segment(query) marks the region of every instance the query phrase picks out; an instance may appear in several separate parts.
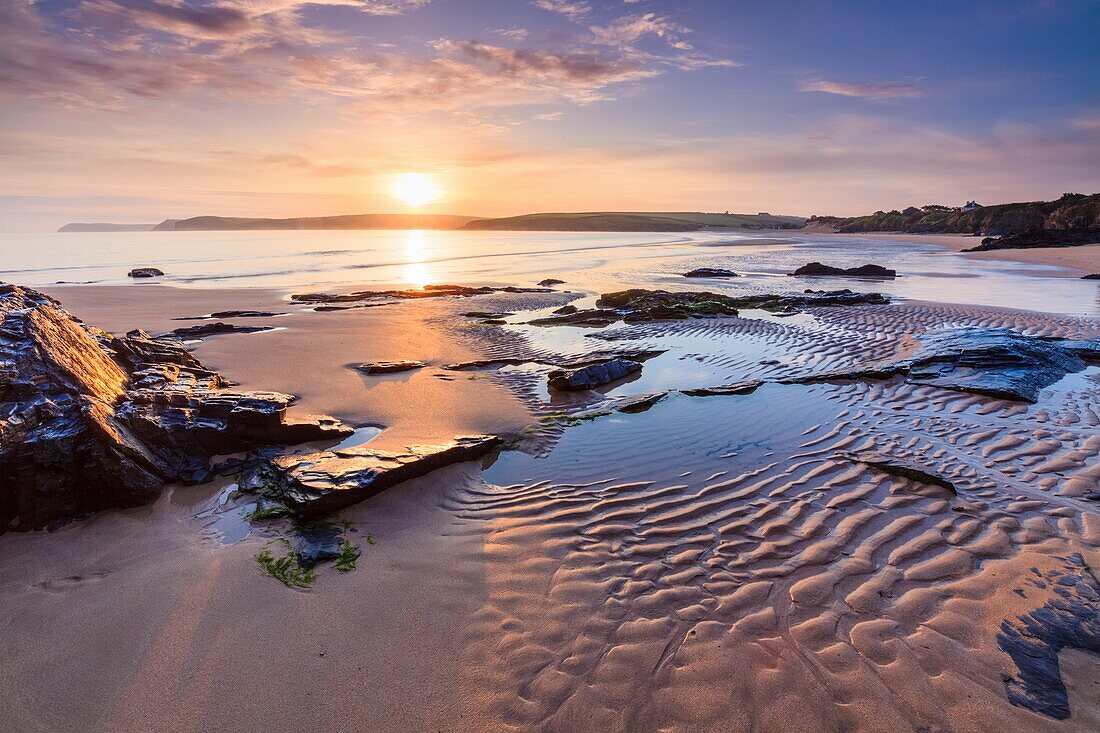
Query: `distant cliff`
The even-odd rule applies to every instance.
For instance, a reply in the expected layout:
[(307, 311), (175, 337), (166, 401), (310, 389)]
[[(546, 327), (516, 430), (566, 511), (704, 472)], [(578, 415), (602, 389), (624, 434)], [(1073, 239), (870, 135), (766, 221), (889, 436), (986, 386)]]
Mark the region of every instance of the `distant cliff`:
[(842, 233), (879, 232), (928, 233), (951, 233), (993, 236), (1015, 235), (1027, 232), (1100, 229), (1100, 195), (1066, 194), (1054, 201), (1013, 203), (964, 209), (933, 205), (921, 207), (911, 207), (901, 211), (879, 212), (869, 216), (850, 217), (812, 216), (806, 224), (813, 228), (829, 228)]
[(743, 214), (684, 212), (583, 212), (579, 213), (541, 213), (510, 217), (473, 220), (461, 228), (468, 230), (518, 231), (592, 231), (615, 232), (680, 232), (710, 229), (744, 229), (749, 230), (772, 229), (797, 229), (802, 227), (806, 219), (790, 216), (775, 216), (768, 214)]
[(139, 231), (151, 231), (159, 225), (151, 224), (126, 224), (104, 223), (67, 223), (58, 230), (58, 232), (68, 233), (75, 232), (116, 232)]
[(245, 230), (349, 230), (384, 229), (458, 229), (475, 217), (464, 216), (404, 214), (362, 214), (320, 217), (299, 217), (282, 219), (203, 216), (179, 220), (167, 220), (156, 226), (155, 231), (222, 231)]

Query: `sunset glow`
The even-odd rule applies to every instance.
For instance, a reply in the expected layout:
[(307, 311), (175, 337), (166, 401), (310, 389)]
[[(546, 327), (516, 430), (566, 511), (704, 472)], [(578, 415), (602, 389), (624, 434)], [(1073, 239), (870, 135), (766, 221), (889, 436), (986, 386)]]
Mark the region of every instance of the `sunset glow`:
[(426, 174), (418, 173), (406, 173), (399, 177), (393, 187), (393, 196), (409, 207), (419, 207), (438, 200), (440, 194), (439, 189), (432, 177)]

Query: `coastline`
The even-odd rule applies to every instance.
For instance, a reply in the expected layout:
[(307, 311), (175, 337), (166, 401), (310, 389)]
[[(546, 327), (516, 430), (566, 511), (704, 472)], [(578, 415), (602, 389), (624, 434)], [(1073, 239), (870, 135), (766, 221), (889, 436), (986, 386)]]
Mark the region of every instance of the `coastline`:
[[(223, 537), (218, 504), (232, 479), (194, 487), (170, 486), (153, 506), (97, 514), (54, 531), (0, 535), (0, 593), (12, 652), (0, 661), (0, 723), (31, 732), (249, 730), (344, 730), (367, 721), (377, 731), (817, 729), (907, 729), (1090, 731), (1100, 724), (1100, 708), (1090, 696), (1098, 665), (1084, 651), (1059, 654), (1072, 718), (1060, 722), (1009, 703), (1003, 677), (1017, 670), (997, 638), (1004, 625), (1045, 606), (1069, 556), (1100, 567), (1100, 516), (1084, 498), (1096, 482), (1098, 372), (1078, 373), (1046, 390), (1038, 407), (886, 379), (764, 386), (752, 394), (696, 397), (675, 390), (819, 370), (836, 373), (910, 349), (914, 334), (962, 325), (1072, 338), (1100, 337), (1100, 318), (900, 298), (892, 304), (820, 309), (786, 318), (746, 310), (740, 317), (616, 325), (603, 329), (482, 325), (464, 311), (509, 311), (521, 320), (618, 285), (731, 292), (882, 287), (865, 281), (791, 280), (749, 274), (723, 282), (683, 279), (689, 265), (772, 254), (700, 247), (657, 260), (626, 251), (598, 272), (558, 272), (573, 293), (496, 293), (467, 298), (431, 298), (325, 313), (290, 303), (281, 289), (201, 289), (155, 284), (42, 288), (89, 324), (118, 332), (140, 326), (154, 333), (202, 322), (173, 320), (219, 310), (258, 309), (291, 315), (228, 321), (280, 330), (211, 337), (192, 346), (200, 360), (245, 387), (298, 394), (297, 409), (387, 428), (368, 445), (388, 450), (477, 431), (516, 437), (526, 445), (484, 462), (451, 466), (380, 494), (337, 515), (352, 526), (363, 553), (351, 574), (323, 565), (308, 592), (291, 591), (259, 572), (255, 555), (280, 535), (259, 523), (242, 540)], [(441, 366), (463, 360), (583, 354), (617, 345), (622, 349), (667, 348), (636, 379), (584, 397), (545, 395), (545, 369), (451, 372)], [(867, 445), (907, 458), (958, 485), (957, 493), (855, 464), (843, 455)], [(399, 359), (427, 360), (429, 367), (400, 375), (360, 376), (349, 363)], [(669, 392), (648, 410), (587, 415), (575, 411), (658, 390)], [(800, 247), (787, 255), (797, 260), (841, 254), (828, 242), (821, 254)], [(922, 250), (909, 265), (948, 263)], [(1025, 583), (1033, 568), (1043, 573), (1045, 587)], [(1035, 278), (1044, 295), (1060, 283)]]

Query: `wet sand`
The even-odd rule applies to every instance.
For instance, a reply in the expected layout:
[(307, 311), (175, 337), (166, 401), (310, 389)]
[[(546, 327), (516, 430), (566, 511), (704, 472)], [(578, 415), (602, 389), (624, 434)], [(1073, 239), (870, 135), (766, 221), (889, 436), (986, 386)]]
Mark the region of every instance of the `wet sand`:
[[(410, 731), (741, 731), (819, 730), (1090, 731), (1100, 727), (1100, 655), (1069, 647), (1057, 653), (1071, 713), (1064, 721), (1011, 703), (1005, 683), (1021, 674), (1000, 636), (1021, 617), (1056, 602), (1077, 557), (1094, 571), (1100, 564), (1100, 514), (1090, 496), (1100, 491), (1100, 372), (1095, 367), (1046, 388), (1036, 406), (883, 380), (767, 386), (750, 395), (697, 397), (671, 393), (646, 412), (570, 420), (570, 415), (636, 395), (852, 368), (900, 353), (922, 332), (955, 325), (1008, 326), (1033, 336), (1100, 337), (1100, 318), (920, 301), (813, 311), (788, 319), (747, 311), (741, 317), (583, 329), (531, 327), (519, 323), (614, 283), (748, 291), (799, 287), (771, 277), (720, 284), (669, 279), (687, 265), (682, 257), (565, 275), (575, 292), (409, 301), (382, 307), (319, 314), (288, 303), (282, 290), (192, 290), (159, 286), (58, 288), (49, 291), (85, 321), (110, 330), (165, 330), (189, 323), (171, 318), (243, 307), (292, 313), (280, 318), (235, 320), (284, 330), (212, 337), (193, 346), (200, 359), (248, 388), (283, 390), (300, 396), (298, 409), (386, 427), (372, 444), (390, 447), (481, 431), (513, 436), (519, 447), (481, 465), (455, 466), (393, 489), (345, 512), (363, 552), (356, 571), (342, 575), (326, 565), (309, 592), (292, 591), (260, 573), (254, 556), (279, 529), (258, 523), (243, 538), (226, 536), (216, 506), (224, 486), (170, 487), (155, 506), (99, 515), (52, 532), (0, 535), (0, 605), (5, 653), (0, 658), (0, 728), (22, 731)], [(603, 350), (665, 348), (634, 380), (568, 400), (545, 393), (545, 362)], [(956, 484), (959, 494), (879, 472), (844, 456), (871, 448), (914, 460)], [(408, 374), (366, 378), (346, 367), (355, 361), (425, 359), (431, 366)], [(448, 362), (506, 356), (528, 358), (531, 364), (463, 373), (441, 369)], [(504, 327), (479, 324), (461, 313), (472, 310), (515, 312)]]
[[(1100, 245), (1085, 245), (1072, 247), (1013, 249), (965, 253), (968, 258), (981, 261), (1005, 261), (1054, 266), (1067, 269), (1047, 273), (1053, 276), (1074, 277), (1100, 272)], [(977, 246), (981, 243), (981, 237), (945, 235), (906, 235), (873, 234), (865, 236), (897, 241), (925, 240), (944, 247), (950, 252), (961, 252), (965, 249)]]

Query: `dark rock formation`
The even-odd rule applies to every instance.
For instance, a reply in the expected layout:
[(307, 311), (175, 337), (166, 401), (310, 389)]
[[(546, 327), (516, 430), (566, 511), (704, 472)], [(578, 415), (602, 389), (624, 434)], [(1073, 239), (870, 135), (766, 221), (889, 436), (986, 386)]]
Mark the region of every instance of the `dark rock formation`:
[(205, 316), (187, 317), (182, 317), (174, 318), (173, 320), (185, 321), (196, 320), (210, 320), (224, 318), (253, 318), (272, 317), (286, 315), (283, 313), (252, 310), (230, 310), (215, 312)]
[(524, 288), (509, 286), (501, 288), (487, 287), (472, 287), (449, 285), (426, 285), (423, 289), (374, 291), (358, 291), (350, 293), (313, 293), (291, 295), (291, 301), (298, 303), (347, 303), (379, 299), (415, 299), (452, 296), (467, 297), (497, 292), (518, 293), (541, 293), (554, 292), (548, 288)]
[(791, 276), (841, 276), (860, 277), (893, 278), (897, 275), (895, 270), (885, 268), (879, 265), (869, 264), (854, 268), (839, 268), (822, 264), (818, 262), (812, 262), (797, 269)]
[(388, 374), (406, 372), (422, 368), (428, 365), (424, 362), (411, 360), (399, 360), (401, 361), (363, 363), (353, 366), (353, 368), (365, 374)]
[(1045, 229), (1005, 235), (1000, 237), (990, 237), (984, 238), (979, 246), (964, 249), (963, 252), (975, 252), (995, 250), (1031, 248), (1054, 248), (1078, 246), (1092, 244), (1100, 244), (1100, 229), (1059, 230)]
[(696, 397), (734, 395), (747, 395), (753, 393), (766, 382), (757, 380), (753, 380), (714, 387), (700, 388), (682, 390), (683, 394)]
[(479, 319), (502, 319), (514, 315), (513, 313), (509, 312), (472, 311), (461, 313), (465, 317)]
[(856, 463), (861, 463), (885, 473), (917, 482), (940, 487), (947, 490), (953, 495), (957, 495), (958, 491), (953, 483), (942, 477), (928, 472), (918, 465), (905, 458), (897, 456), (888, 456), (877, 454), (846, 454), (842, 457)]
[(271, 326), (240, 326), (218, 321), (219, 322), (207, 323), (174, 329), (163, 336), (174, 336), (181, 339), (200, 339), (208, 336), (233, 333), (254, 333), (272, 330)]
[(139, 268), (134, 268), (127, 273), (127, 276), (131, 278), (150, 278), (164, 276), (165, 273), (158, 269), (153, 267), (143, 267)]
[(642, 369), (642, 364), (636, 361), (621, 358), (617, 358), (603, 363), (595, 364), (572, 370), (553, 371), (548, 375), (550, 387), (562, 391), (577, 391), (593, 389), (623, 378)]
[(575, 305), (569, 304), (554, 310), (553, 313), (559, 315), (569, 315), (577, 312), (578, 310)]
[(312, 568), (319, 563), (335, 560), (341, 556), (344, 537), (343, 528), (336, 526), (321, 526), (304, 528), (299, 530), (294, 550), (300, 565), (304, 568)]
[(740, 277), (737, 273), (727, 269), (711, 267), (702, 267), (683, 273), (683, 277), (690, 278), (719, 278)]
[(1067, 374), (1084, 370), (1087, 360), (1100, 359), (1100, 341), (1075, 341), (1044, 339), (1024, 336), (1010, 329), (959, 328), (936, 332), (920, 337), (922, 347), (910, 358), (899, 363), (908, 371), (908, 380), (954, 390), (978, 393), (1002, 398), (1035, 402), (1042, 389), (1060, 380)]
[(563, 280), (552, 278), (547, 278), (538, 282), (537, 285), (544, 287), (548, 287), (556, 285), (565, 284), (565, 281)]
[(847, 289), (832, 291), (819, 291), (807, 290), (803, 296), (775, 295), (755, 295), (734, 297), (706, 292), (689, 292), (673, 293), (657, 290), (632, 289), (625, 291), (603, 294), (597, 302), (597, 308), (574, 311), (570, 313), (535, 319), (528, 323), (535, 325), (563, 325), (606, 326), (621, 320), (629, 323), (668, 320), (680, 320), (693, 317), (724, 316), (737, 316), (740, 309), (760, 309), (788, 314), (791, 309), (889, 303), (888, 299), (878, 293), (860, 294)]
[(285, 414), (293, 396), (275, 393), (230, 391), (218, 373), (207, 370), (177, 341), (153, 339), (140, 330), (118, 337), (90, 330), (74, 319), (53, 298), (18, 286), (0, 285), (0, 531), (34, 529), (105, 508), (136, 505), (152, 501), (165, 481), (209, 478), (209, 457), (272, 444), (288, 444), (346, 436), (352, 432), (331, 418), (287, 419)]
[(1004, 675), (1004, 688), (1010, 703), (1058, 720), (1070, 719), (1071, 711), (1068, 696), (1059, 668), (1059, 653), (1068, 648), (1100, 654), (1100, 588), (1095, 575), (1078, 552), (1062, 559), (1066, 565), (1043, 574), (1036, 568), (1030, 569), (1033, 577), (1027, 578), (1027, 583), (1054, 596), (1041, 607), (1016, 619), (1003, 621), (997, 639), (1000, 649), (1011, 657), (1020, 671), (1016, 677)]
[(467, 361), (445, 365), (444, 369), (451, 371), (495, 370), (505, 366), (538, 365), (556, 367), (562, 370), (574, 370), (593, 365), (600, 364), (616, 359), (626, 359), (640, 362), (657, 357), (667, 351), (660, 349), (592, 352), (586, 358), (577, 360), (537, 359), (521, 357), (507, 357)]
[(279, 456), (262, 465), (241, 481), (242, 490), (261, 491), (264, 495), (281, 502), (300, 518), (309, 519), (318, 518), (364, 500), (402, 482), (422, 476), (451, 464), (478, 459), (500, 445), (499, 438), (488, 436), (467, 436), (457, 438), (447, 444), (427, 446), (410, 446), (404, 454), (375, 450), (362, 446), (341, 450), (299, 455)]
[(1090, 280), (1100, 280), (1100, 273), (1094, 273), (1092, 274), (1086, 275), (1081, 279)]

